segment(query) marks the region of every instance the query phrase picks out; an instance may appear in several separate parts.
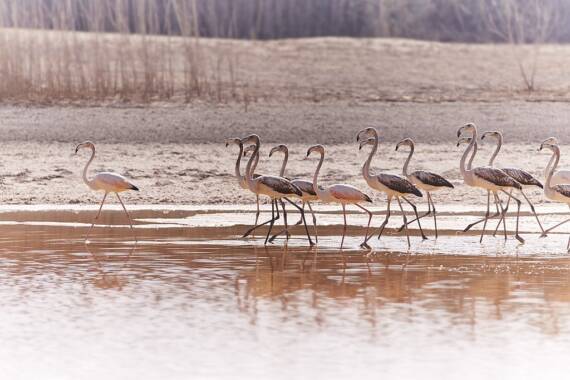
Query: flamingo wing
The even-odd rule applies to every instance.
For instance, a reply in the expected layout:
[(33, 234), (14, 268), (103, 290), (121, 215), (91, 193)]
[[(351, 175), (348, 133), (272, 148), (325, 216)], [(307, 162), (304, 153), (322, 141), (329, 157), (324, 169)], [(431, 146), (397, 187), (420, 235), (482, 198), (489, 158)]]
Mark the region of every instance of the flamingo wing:
[(108, 192), (120, 192), (128, 190), (132, 190), (139, 191), (138, 187), (133, 184), (125, 177), (121, 175), (115, 173), (109, 172), (103, 172), (96, 174), (92, 181), (98, 189), (107, 191)]
[(570, 185), (565, 184), (567, 185), (562, 184), (564, 185), (557, 185), (553, 187), (553, 191), (554, 190), (565, 197), (570, 198)]
[(312, 182), (305, 180), (296, 179), (290, 182), (297, 187), (303, 192), (307, 194), (315, 196), (316, 194)]
[(345, 184), (336, 184), (329, 187), (328, 189), (331, 195), (335, 198), (339, 200), (343, 201), (362, 202), (360, 201), (372, 202), (372, 199), (367, 195), (354, 186)]
[(418, 170), (410, 174), (414, 176), (423, 183), (430, 186), (439, 187), (445, 187), (454, 188), (453, 184), (440, 175), (429, 171)]
[(402, 194), (413, 194), (419, 197), (422, 197), (422, 195), (415, 185), (414, 185), (406, 178), (402, 176), (391, 174), (383, 174), (385, 173), (377, 175), (378, 181), (390, 189), (394, 191), (398, 192)]
[(521, 169), (513, 168), (502, 168), (503, 171), (512, 178), (514, 179), (522, 185), (535, 186), (542, 188), (544, 187), (541, 182), (529, 173)]
[(294, 194), (299, 196), (303, 196), (301, 190), (295, 186), (289, 181), (284, 178), (280, 177), (272, 176), (259, 176), (256, 180), (275, 191), (281, 194), (285, 195)]
[(485, 166), (487, 167), (478, 167), (473, 169), (473, 173), (478, 177), (486, 181), (498, 186), (503, 187), (513, 187), (517, 189), (521, 189), (522, 188), (520, 184), (501, 170), (496, 168)]

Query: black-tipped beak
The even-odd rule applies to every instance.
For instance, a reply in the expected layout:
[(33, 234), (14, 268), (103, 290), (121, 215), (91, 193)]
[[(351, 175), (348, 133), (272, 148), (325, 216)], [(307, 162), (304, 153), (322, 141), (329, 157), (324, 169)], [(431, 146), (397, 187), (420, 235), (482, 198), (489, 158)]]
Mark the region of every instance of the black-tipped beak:
[(356, 142), (359, 142), (360, 140), (360, 133), (359, 133), (356, 138)]
[(75, 149), (75, 154), (77, 154), (78, 150), (78, 148)]
[(458, 141), (456, 145), (456, 147), (459, 147), (460, 146), (460, 142)]
[(395, 148), (395, 151), (398, 151), (399, 147), (399, 146), (398, 144)]
[(229, 145), (229, 144), (227, 141), (225, 144), (226, 149), (228, 147)]
[(481, 140), (484, 140), (486, 136), (487, 135), (482, 135), (481, 138)]
[(359, 145), (359, 152), (362, 148), (362, 145)]
[(461, 137), (461, 133), (462, 131), (460, 128), (457, 132), (457, 138), (460, 138)]

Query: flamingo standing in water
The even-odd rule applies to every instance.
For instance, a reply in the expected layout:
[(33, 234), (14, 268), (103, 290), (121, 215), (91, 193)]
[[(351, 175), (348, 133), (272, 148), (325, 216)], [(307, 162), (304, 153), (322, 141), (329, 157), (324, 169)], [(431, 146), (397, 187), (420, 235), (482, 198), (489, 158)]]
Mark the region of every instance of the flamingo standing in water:
[[(548, 171), (547, 177), (544, 189), (545, 196), (549, 199), (566, 204), (570, 206), (570, 185), (566, 184), (552, 185), (552, 179), (553, 175), (559, 163), (560, 157), (560, 150), (557, 144), (552, 142), (542, 142), (539, 151), (545, 148), (551, 149), (552, 153), (551, 166), (547, 167)], [(570, 236), (567, 245), (567, 252), (570, 253)]]
[[(440, 175), (432, 172), (421, 170), (417, 170), (411, 173), (408, 173), (408, 167), (415, 150), (415, 145), (413, 139), (407, 138), (400, 141), (396, 146), (396, 152), (402, 146), (408, 146), (410, 149), (408, 157), (404, 165), (402, 174), (417, 187), (425, 192), (427, 196), (428, 208), (428, 212), (419, 217), (420, 218), (433, 214), (435, 229), (435, 237), (438, 238), (438, 232), (435, 206), (431, 197), (431, 193), (446, 188), (455, 188), (452, 184)], [(400, 231), (405, 227), (403, 226), (398, 230)], [(414, 219), (407, 224), (414, 222)]]
[[(398, 175), (382, 173), (374, 176), (370, 174), (370, 167), (372, 159), (378, 148), (378, 133), (375, 128), (365, 128), (357, 133), (357, 141), (362, 140), (359, 149), (368, 144), (374, 144), (369, 156), (362, 168), (362, 175), (370, 187), (386, 194), (388, 199), (386, 217), (380, 228), (378, 239), (380, 239), (391, 215), (390, 208), (392, 199), (396, 198), (401, 211), (408, 244), (408, 248), (411, 246), (409, 234), (407, 227), (407, 219), (400, 200), (401, 197), (413, 208), (420, 231), (423, 239), (427, 239), (421, 226), (416, 206), (406, 198), (406, 195), (412, 194), (422, 198), (422, 195), (418, 188), (407, 179)], [(368, 139), (371, 135), (372, 139)]]
[(361, 245), (361, 247), (370, 248), (367, 242), (368, 231), (369, 229), (372, 217), (372, 213), (367, 209), (359, 204), (363, 202), (372, 202), (372, 199), (367, 195), (352, 185), (344, 184), (336, 184), (326, 187), (318, 187), (318, 176), (324, 161), (325, 153), (325, 148), (321, 145), (316, 145), (309, 148), (307, 152), (307, 157), (311, 156), (311, 153), (316, 152), (320, 154), (320, 160), (315, 171), (313, 179), (313, 187), (320, 201), (331, 203), (338, 203), (342, 206), (344, 222), (343, 231), (340, 248), (342, 250), (347, 228), (346, 211), (346, 205), (351, 204), (365, 211), (369, 216), (366, 232), (365, 240)]
[[(530, 207), (542, 232), (544, 237), (546, 233), (536, 213), (535, 208), (524, 192), (523, 189), (534, 187), (538, 187), (542, 190), (543, 186), (539, 180), (526, 171), (516, 168), (499, 168), (516, 181), (521, 184), (522, 188), (519, 190), (522, 195)], [(495, 138), (497, 142), (496, 148), (489, 161), (488, 165), (492, 167), (495, 159), (499, 153), (503, 144), (503, 136), (501, 132), (497, 131), (487, 131), (481, 135), (481, 140), (484, 140), (487, 136)], [(495, 231), (496, 232), (500, 225), (502, 219), (500, 219)], [(507, 210), (511, 199), (510, 197), (506, 205)]]
[[(519, 242), (524, 243), (524, 239), (519, 235), (518, 230), (521, 203), (519, 199), (510, 194), (506, 190), (516, 189), (521, 190), (522, 188), (520, 184), (500, 169), (487, 166), (483, 167), (469, 168), (465, 168), (465, 162), (471, 150), (474, 149), (470, 161), (470, 163), (476, 154), (477, 128), (473, 123), (468, 123), (458, 129), (457, 134), (458, 138), (462, 137), (463, 132), (472, 133), (471, 140), (460, 161), (460, 170), (465, 182), (468, 186), (481, 188), (487, 190), (487, 208), (485, 216), (482, 220), (484, 224), (481, 232), (480, 243), (482, 241), (487, 223), (490, 216), (490, 194), (493, 193), (495, 201), (501, 208), (501, 217), (503, 220), (505, 240), (506, 238), (506, 227), (504, 221), (506, 215), (506, 211), (500, 203), (498, 195), (498, 192), (502, 192), (517, 203), (517, 212), (515, 237)], [(477, 223), (473, 223), (464, 230), (466, 230)]]
[(136, 236), (131, 218), (126, 208), (119, 195), (119, 193), (129, 190), (139, 191), (138, 187), (131, 183), (128, 179), (121, 175), (110, 172), (102, 172), (97, 174), (90, 180), (88, 179), (87, 174), (88, 169), (95, 156), (95, 147), (93, 143), (89, 141), (86, 141), (77, 145), (75, 151), (76, 155), (79, 149), (86, 148), (91, 149), (91, 156), (84, 168), (83, 173), (83, 182), (91, 189), (97, 191), (104, 191), (104, 195), (98, 211), (90, 228), (89, 229), (85, 239), (87, 241), (90, 233), (100, 215), (104, 203), (108, 194), (114, 192), (127, 216), (136, 241)]
[(266, 224), (269, 224), (269, 229), (264, 244), (267, 244), (272, 229), (275, 221), (279, 219), (279, 208), (278, 201), (284, 199), (294, 206), (300, 211), (304, 224), (310, 246), (314, 245), (308, 231), (303, 210), (293, 202), (286, 197), (291, 196), (302, 196), (302, 192), (288, 180), (282, 177), (274, 176), (262, 175), (256, 178), (253, 177), (253, 173), (257, 164), (259, 154), (260, 144), (259, 136), (253, 134), (241, 140), (243, 145), (255, 145), (254, 151), (248, 162), (246, 169), (246, 179), (249, 189), (256, 194), (265, 195), (271, 199), (272, 209), (272, 215), (271, 219), (263, 223), (254, 226), (244, 234), (244, 237), (256, 229)]
[[(242, 157), (245, 157), (248, 151), (246, 150), (244, 151), (243, 145), (240, 138), (230, 138), (225, 141), (225, 146), (228, 147), (231, 143), (239, 146), (239, 152), (236, 160), (235, 169), (235, 175), (237, 180), (240, 187), (245, 190), (249, 190), (246, 179), (246, 175), (241, 175), (240, 170), (240, 165)], [(259, 195), (255, 193), (256, 199), (256, 206), (255, 225), (257, 225), (260, 213)], [(254, 173), (254, 178), (256, 178), (260, 175)]]
[[(318, 234), (316, 217), (310, 202), (318, 200), (318, 196), (314, 190), (312, 182), (301, 179), (294, 179), (290, 182), (302, 191), (302, 195), (300, 198), (302, 202), (302, 206), (301, 207), (304, 212), (305, 208), (306, 204), (311, 212), (315, 233), (315, 241), (318, 245)], [(272, 148), (269, 154), (270, 158), (275, 152), (282, 152), (284, 156), (279, 176), (285, 178), (289, 179), (284, 176), (286, 167), (288, 162), (288, 146), (281, 144)], [(283, 232), (283, 231), (271, 237), (270, 241)], [(296, 224), (297, 226), (303, 222), (301, 218)]]

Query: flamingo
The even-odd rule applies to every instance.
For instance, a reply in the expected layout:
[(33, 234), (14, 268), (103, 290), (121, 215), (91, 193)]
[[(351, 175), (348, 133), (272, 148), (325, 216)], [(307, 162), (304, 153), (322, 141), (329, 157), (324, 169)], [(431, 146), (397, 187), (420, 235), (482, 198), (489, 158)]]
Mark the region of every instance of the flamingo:
[(272, 209), (272, 215), (271, 219), (263, 223), (254, 226), (244, 234), (244, 237), (256, 229), (266, 224), (269, 224), (269, 229), (264, 244), (268, 243), (269, 237), (275, 221), (279, 219), (279, 210), (277, 202), (282, 199), (286, 200), (300, 211), (304, 224), (310, 246), (314, 245), (309, 234), (304, 215), (304, 211), (286, 197), (293, 195), (302, 196), (302, 192), (287, 179), (277, 176), (260, 175), (259, 177), (255, 178), (252, 176), (258, 161), (260, 142), (259, 136), (253, 134), (242, 139), (242, 144), (247, 145), (253, 144), (255, 147), (246, 167), (246, 179), (249, 189), (256, 194), (265, 195), (271, 199)]
[[(415, 145), (413, 139), (407, 138), (400, 141), (396, 146), (396, 152), (402, 146), (408, 146), (410, 149), (408, 157), (404, 165), (402, 174), (418, 188), (426, 193), (428, 204), (428, 212), (418, 218), (422, 218), (433, 213), (435, 229), (435, 236), (437, 240), (438, 234), (436, 212), (435, 206), (431, 197), (431, 192), (438, 191), (444, 188), (455, 188), (452, 184), (440, 175), (432, 172), (422, 170), (418, 170), (408, 174), (408, 167), (415, 150)], [(398, 230), (400, 231), (405, 227), (403, 226)], [(407, 223), (409, 224), (415, 221), (413, 220)]]
[[(230, 138), (225, 141), (225, 146), (228, 147), (231, 143), (239, 146), (239, 152), (236, 160), (235, 169), (235, 175), (238, 181), (240, 187), (245, 190), (250, 190), (247, 184), (245, 175), (241, 175), (240, 170), (240, 166), (242, 154), (244, 158), (249, 150), (244, 150), (243, 145), (240, 138)], [(256, 197), (256, 206), (255, 225), (257, 225), (260, 213), (259, 195), (255, 193)], [(256, 178), (260, 175), (254, 173), (253, 177)]]
[[(553, 174), (551, 182), (552, 182), (552, 185), (565, 184), (570, 184), (570, 170), (566, 169), (556, 170)], [(543, 141), (544, 144), (548, 144), (559, 145), (556, 137), (550, 137)], [(548, 175), (549, 169), (554, 161), (554, 157), (551, 157), (548, 164), (544, 171), (545, 179)]]
[[(545, 142), (540, 145), (539, 151), (545, 148), (547, 148), (551, 150), (553, 154), (551, 159), (552, 165), (547, 167), (548, 171), (547, 177), (544, 189), (545, 196), (549, 199), (558, 202), (565, 203), (570, 206), (570, 185), (566, 184), (552, 185), (552, 179), (553, 175), (559, 163), (560, 157), (560, 150), (557, 144), (550, 141)], [(567, 252), (570, 253), (570, 236), (567, 245)]]
[(396, 198), (401, 211), (408, 244), (408, 248), (411, 246), (409, 234), (407, 227), (407, 219), (400, 200), (401, 197), (413, 208), (420, 231), (423, 239), (427, 239), (421, 226), (416, 206), (406, 198), (406, 195), (412, 194), (422, 198), (422, 195), (418, 188), (407, 179), (401, 176), (392, 174), (381, 173), (374, 176), (370, 174), (370, 166), (372, 159), (378, 148), (378, 131), (374, 128), (366, 128), (358, 132), (357, 137), (357, 141), (363, 140), (360, 145), (359, 149), (369, 144), (368, 137), (372, 136), (372, 141), (373, 147), (369, 155), (362, 168), (362, 174), (368, 185), (372, 188), (386, 194), (387, 198), (387, 206), (386, 217), (380, 228), (378, 239), (380, 239), (391, 215), (390, 208), (392, 199)]
[[(458, 129), (457, 134), (459, 139), (463, 132), (472, 133), (471, 140), (460, 161), (460, 170), (465, 182), (468, 186), (481, 188), (487, 190), (487, 208), (485, 216), (483, 219), (484, 224), (481, 232), (480, 243), (482, 241), (490, 212), (490, 194), (493, 193), (495, 201), (501, 208), (501, 219), (504, 219), (506, 211), (500, 203), (498, 195), (498, 192), (502, 192), (517, 203), (517, 212), (515, 238), (520, 242), (524, 244), (524, 239), (519, 235), (518, 230), (521, 203), (519, 199), (508, 193), (506, 190), (516, 189), (521, 190), (522, 188), (520, 184), (500, 169), (487, 166), (472, 168), (466, 168), (465, 163), (467, 156), (472, 149), (474, 149), (470, 163), (476, 154), (477, 129), (474, 123), (468, 123)], [(506, 238), (506, 227), (503, 220), (505, 240)], [(466, 230), (476, 223), (474, 223), (464, 230)]]
[(90, 180), (88, 179), (87, 174), (88, 169), (95, 156), (95, 145), (90, 141), (85, 141), (85, 142), (78, 144), (75, 149), (75, 154), (78, 154), (79, 149), (86, 148), (91, 149), (91, 156), (84, 168), (82, 177), (85, 184), (91, 189), (97, 191), (104, 191), (104, 195), (97, 213), (90, 228), (85, 238), (86, 242), (91, 231), (100, 215), (104, 203), (109, 193), (115, 193), (123, 209), (127, 216), (136, 241), (136, 236), (131, 218), (126, 208), (119, 195), (119, 193), (129, 190), (139, 191), (140, 189), (123, 176), (112, 172), (102, 172), (97, 174)]
[(346, 209), (346, 204), (351, 204), (365, 211), (370, 216), (367, 224), (365, 240), (360, 247), (371, 248), (367, 243), (367, 237), (373, 213), (358, 203), (367, 202), (372, 203), (372, 199), (367, 195), (352, 185), (346, 184), (334, 184), (327, 187), (318, 187), (318, 176), (324, 161), (325, 155), (325, 148), (321, 145), (314, 145), (309, 148), (307, 152), (307, 158), (314, 152), (320, 153), (320, 160), (315, 171), (312, 184), (319, 200), (328, 203), (337, 203), (342, 206), (344, 222), (343, 231), (340, 248), (342, 250), (347, 228)]
[[(539, 180), (526, 171), (516, 168), (499, 168), (516, 181), (521, 184), (522, 188), (520, 192), (530, 207), (542, 232), (545, 236), (545, 231), (539, 219), (534, 206), (523, 191), (524, 188), (538, 187), (542, 189), (543, 187)], [(487, 136), (495, 138), (497, 142), (496, 148), (489, 161), (488, 165), (493, 167), (494, 161), (500, 151), (503, 144), (503, 136), (501, 132), (497, 131), (487, 131), (481, 135), (481, 140), (484, 140)], [(495, 234), (501, 222), (500, 219), (495, 232)], [(508, 209), (510, 198), (507, 202), (506, 209)]]
[[(305, 208), (305, 205), (307, 205), (312, 215), (312, 218), (315, 231), (315, 241), (318, 245), (318, 234), (316, 217), (310, 202), (318, 200), (318, 196), (314, 190), (312, 182), (301, 179), (290, 180), (292, 184), (301, 190), (302, 194), (300, 198), (302, 202), (302, 206), (301, 207), (304, 212)], [(279, 176), (285, 178), (289, 179), (284, 176), (286, 167), (288, 162), (288, 146), (281, 144), (272, 148), (269, 154), (270, 158), (275, 152), (282, 152), (284, 156)], [(297, 225), (302, 223), (302, 218), (295, 224)], [(270, 239), (271, 240), (283, 232), (280, 232)]]

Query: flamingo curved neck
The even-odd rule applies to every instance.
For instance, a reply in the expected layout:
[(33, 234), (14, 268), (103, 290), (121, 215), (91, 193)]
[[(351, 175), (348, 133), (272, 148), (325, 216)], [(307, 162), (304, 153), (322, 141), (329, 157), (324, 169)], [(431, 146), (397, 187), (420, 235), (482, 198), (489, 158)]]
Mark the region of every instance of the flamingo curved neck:
[(408, 156), (403, 167), (403, 169), (402, 173), (404, 177), (408, 177), (408, 166), (414, 153), (415, 148), (413, 144), (411, 145), (410, 146), (410, 151)]
[(240, 168), (241, 160), (243, 152), (243, 145), (240, 141), (239, 144), (239, 153), (236, 161), (235, 168), (235, 175), (240, 182), (244, 180), (245, 174), (242, 176), (240, 172)]
[(284, 157), (282, 165), (280, 171), (280, 177), (284, 177), (285, 170), (288, 162), (288, 150), (284, 150), (283, 153), (284, 153)]
[(553, 175), (553, 174), (557, 167), (559, 163), (560, 157), (560, 151), (558, 147), (554, 147), (553, 154), (551, 158), (551, 163), (553, 160), (553, 165), (549, 168), (548, 175), (546, 181), (546, 188), (551, 191), (551, 182)]
[(363, 176), (367, 181), (371, 179), (370, 168), (371, 163), (372, 159), (376, 153), (378, 148), (379, 140), (377, 133), (374, 136), (374, 142), (373, 147), (369, 155), (362, 168), (362, 174)]
[(502, 147), (503, 143), (503, 139), (502, 135), (498, 135), (497, 138), (497, 145), (495, 150), (490, 159), (488, 164), (489, 166), (493, 166), (494, 161), (498, 155)]
[[(466, 180), (471, 170), (471, 165), (475, 155), (476, 151), (476, 140), (472, 139), (461, 158), (460, 165), (460, 171), (464, 179), (465, 180)], [(466, 163), (467, 157), (471, 151), (475, 146), (475, 149), (472, 154), (469, 161), (468, 167), (466, 169)]]
[(91, 163), (94, 159), (95, 155), (95, 148), (93, 147), (91, 147), (92, 153), (90, 158), (86, 164), (83, 171), (83, 180), (91, 189), (92, 185), (92, 181), (88, 179), (87, 174), (88, 169)]
[(313, 187), (315, 192), (319, 198), (322, 198), (322, 193), (323, 193), (318, 186), (318, 177), (319, 173), (324, 161), (324, 152), (320, 152), (321, 155), (320, 160), (315, 171), (313, 179)]
[(259, 158), (259, 154), (260, 144), (258, 140), (255, 144), (255, 147), (246, 167), (246, 174), (245, 172), (246, 179), (246, 183), (247, 183), (249, 188), (253, 191), (254, 187), (253, 174), (257, 166)]
[(478, 144), (475, 140), (473, 147), (473, 150), (467, 164), (467, 170), (469, 170), (469, 172), (472, 168), (472, 165), (475, 157), (478, 151)]

